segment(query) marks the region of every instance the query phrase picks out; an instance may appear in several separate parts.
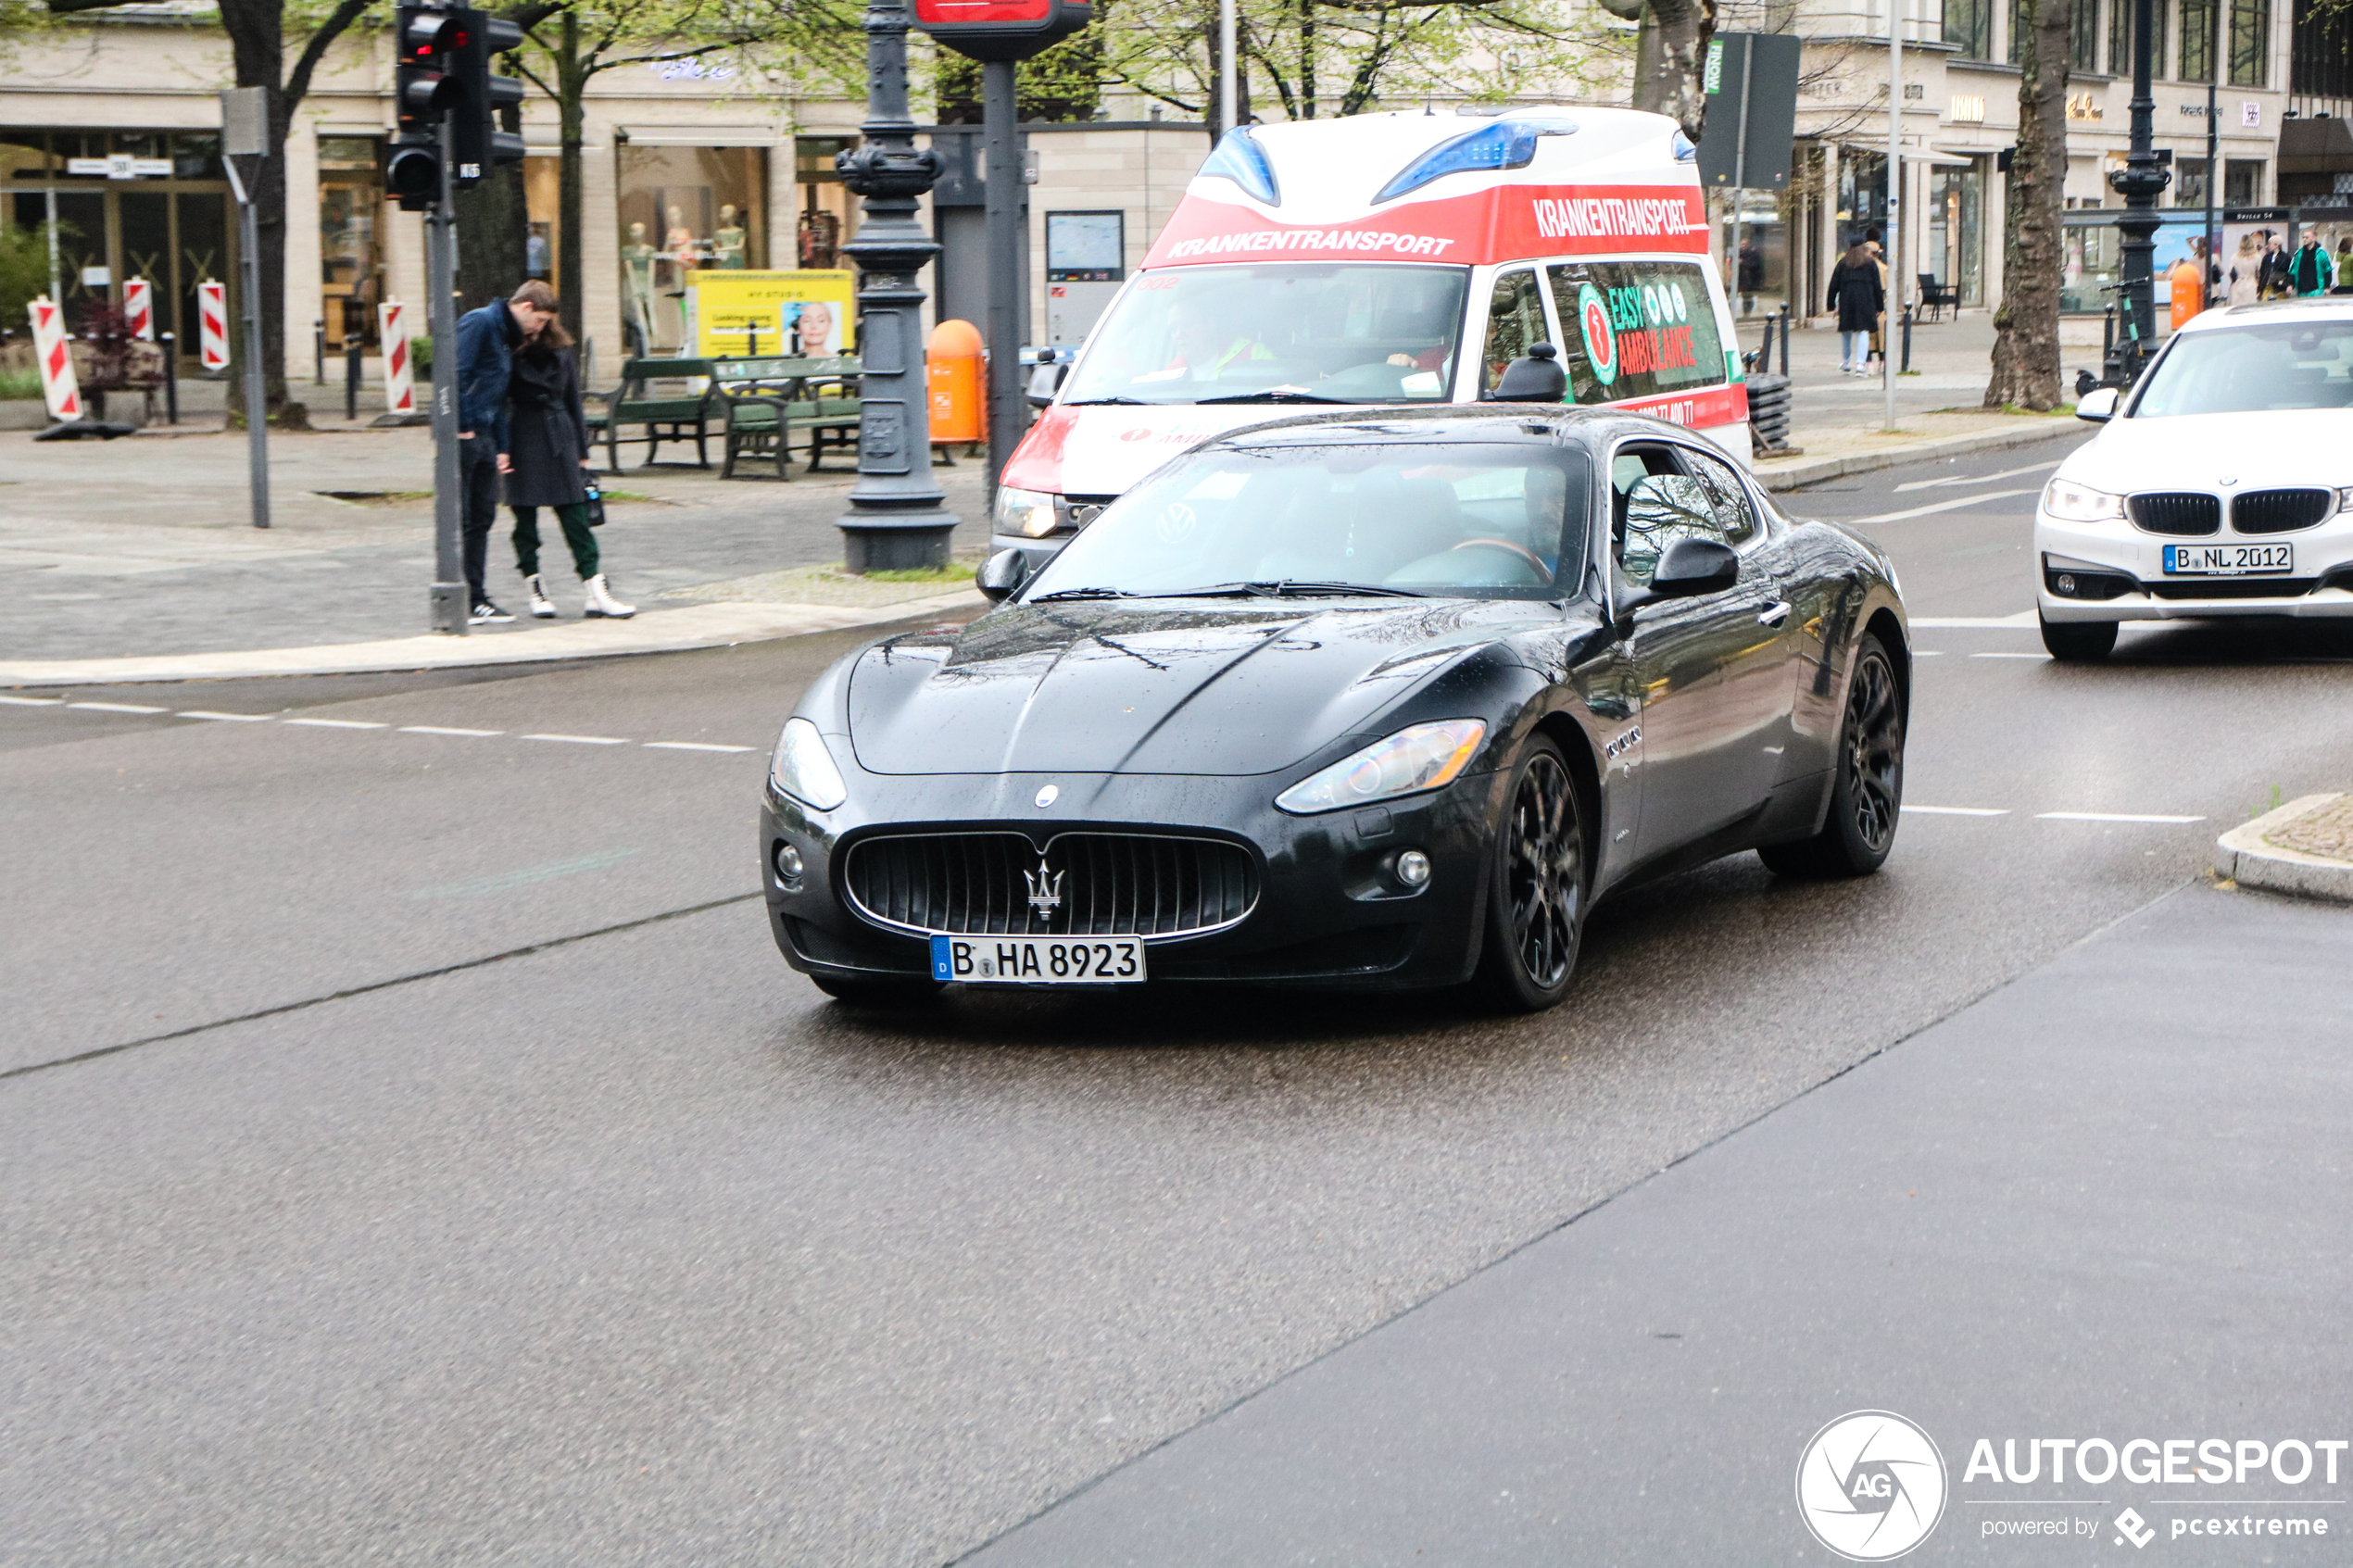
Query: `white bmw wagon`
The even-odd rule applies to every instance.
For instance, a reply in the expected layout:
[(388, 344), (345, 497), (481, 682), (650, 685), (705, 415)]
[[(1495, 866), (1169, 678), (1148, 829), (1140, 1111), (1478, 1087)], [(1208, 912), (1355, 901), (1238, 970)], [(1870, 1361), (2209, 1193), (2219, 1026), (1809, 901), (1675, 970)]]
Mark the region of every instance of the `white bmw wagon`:
[(2063, 463), (2039, 499), (2034, 531), (2042, 635), (2051, 655), (2063, 659), (2098, 659), (2113, 649), (2120, 621), (2241, 616), (2353, 617), (2353, 297), (2324, 297), (2206, 311), (2172, 336), (2132, 390), (2096, 389), (2081, 398), (2077, 416), (2106, 427)]

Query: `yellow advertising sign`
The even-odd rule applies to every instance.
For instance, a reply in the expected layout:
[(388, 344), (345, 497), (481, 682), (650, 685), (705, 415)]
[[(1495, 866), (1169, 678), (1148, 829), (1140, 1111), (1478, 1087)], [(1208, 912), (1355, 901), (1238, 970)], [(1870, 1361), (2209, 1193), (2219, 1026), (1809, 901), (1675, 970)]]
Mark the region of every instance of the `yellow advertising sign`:
[(819, 358), (853, 354), (855, 272), (849, 270), (696, 270), (685, 274), (696, 357), (771, 356)]

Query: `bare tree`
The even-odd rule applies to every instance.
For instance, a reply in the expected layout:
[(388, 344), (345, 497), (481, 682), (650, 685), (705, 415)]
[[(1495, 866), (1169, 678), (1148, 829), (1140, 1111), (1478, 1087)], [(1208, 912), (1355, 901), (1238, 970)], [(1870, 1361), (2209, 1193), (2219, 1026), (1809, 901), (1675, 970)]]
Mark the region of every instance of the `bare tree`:
[(2019, 0), (2015, 15), (2020, 46), (2019, 133), (2007, 189), (2003, 302), (1993, 318), (1996, 334), (1984, 408), (2014, 407), (2050, 411), (2061, 403), (2061, 358), (2058, 331), (2062, 267), (2061, 218), (2067, 154), (2065, 98), (2070, 68), (2069, 0)]
[(1702, 136), (1706, 103), (1703, 82), (1705, 59), (1716, 28), (1716, 0), (1646, 0), (1642, 16), (1642, 32), (1638, 45), (1632, 107), (1672, 117), (1694, 142)]

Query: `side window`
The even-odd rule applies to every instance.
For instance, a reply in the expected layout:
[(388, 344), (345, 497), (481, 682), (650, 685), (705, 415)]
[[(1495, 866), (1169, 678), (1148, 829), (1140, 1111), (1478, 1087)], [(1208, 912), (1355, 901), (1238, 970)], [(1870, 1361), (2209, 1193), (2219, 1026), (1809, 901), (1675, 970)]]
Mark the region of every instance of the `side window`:
[(1707, 493), (1727, 541), (1736, 546), (1743, 546), (1758, 535), (1758, 521), (1748, 492), (1728, 462), (1709, 455), (1685, 450), (1682, 457)]
[(1521, 269), (1501, 273), (1495, 281), (1491, 299), (1479, 391), (1491, 390), (1499, 381), (1511, 360), (1525, 356), (1530, 345), (1545, 339), (1546, 330), (1537, 279), (1533, 269)]
[(1685, 261), (1553, 263), (1546, 268), (1564, 340), (1560, 345), (1575, 402), (1590, 405), (1722, 384), (1729, 374), (1703, 267)]
[(1671, 449), (1662, 446), (1621, 446), (1611, 464), (1614, 549), (1621, 573), (1629, 584), (1646, 586), (1660, 554), (1675, 540), (1688, 536), (1725, 540), (1713, 500), (1701, 481), (1681, 470)]

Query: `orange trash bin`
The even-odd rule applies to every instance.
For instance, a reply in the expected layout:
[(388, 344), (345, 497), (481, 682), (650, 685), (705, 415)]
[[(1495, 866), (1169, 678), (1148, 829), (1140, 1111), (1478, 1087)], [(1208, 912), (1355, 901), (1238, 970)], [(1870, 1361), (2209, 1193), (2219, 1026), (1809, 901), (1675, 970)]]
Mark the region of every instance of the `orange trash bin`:
[(980, 332), (970, 322), (953, 319), (939, 322), (928, 337), (926, 350), (930, 441), (934, 443), (977, 442), (985, 438), (985, 402), (983, 391), (983, 340)]

